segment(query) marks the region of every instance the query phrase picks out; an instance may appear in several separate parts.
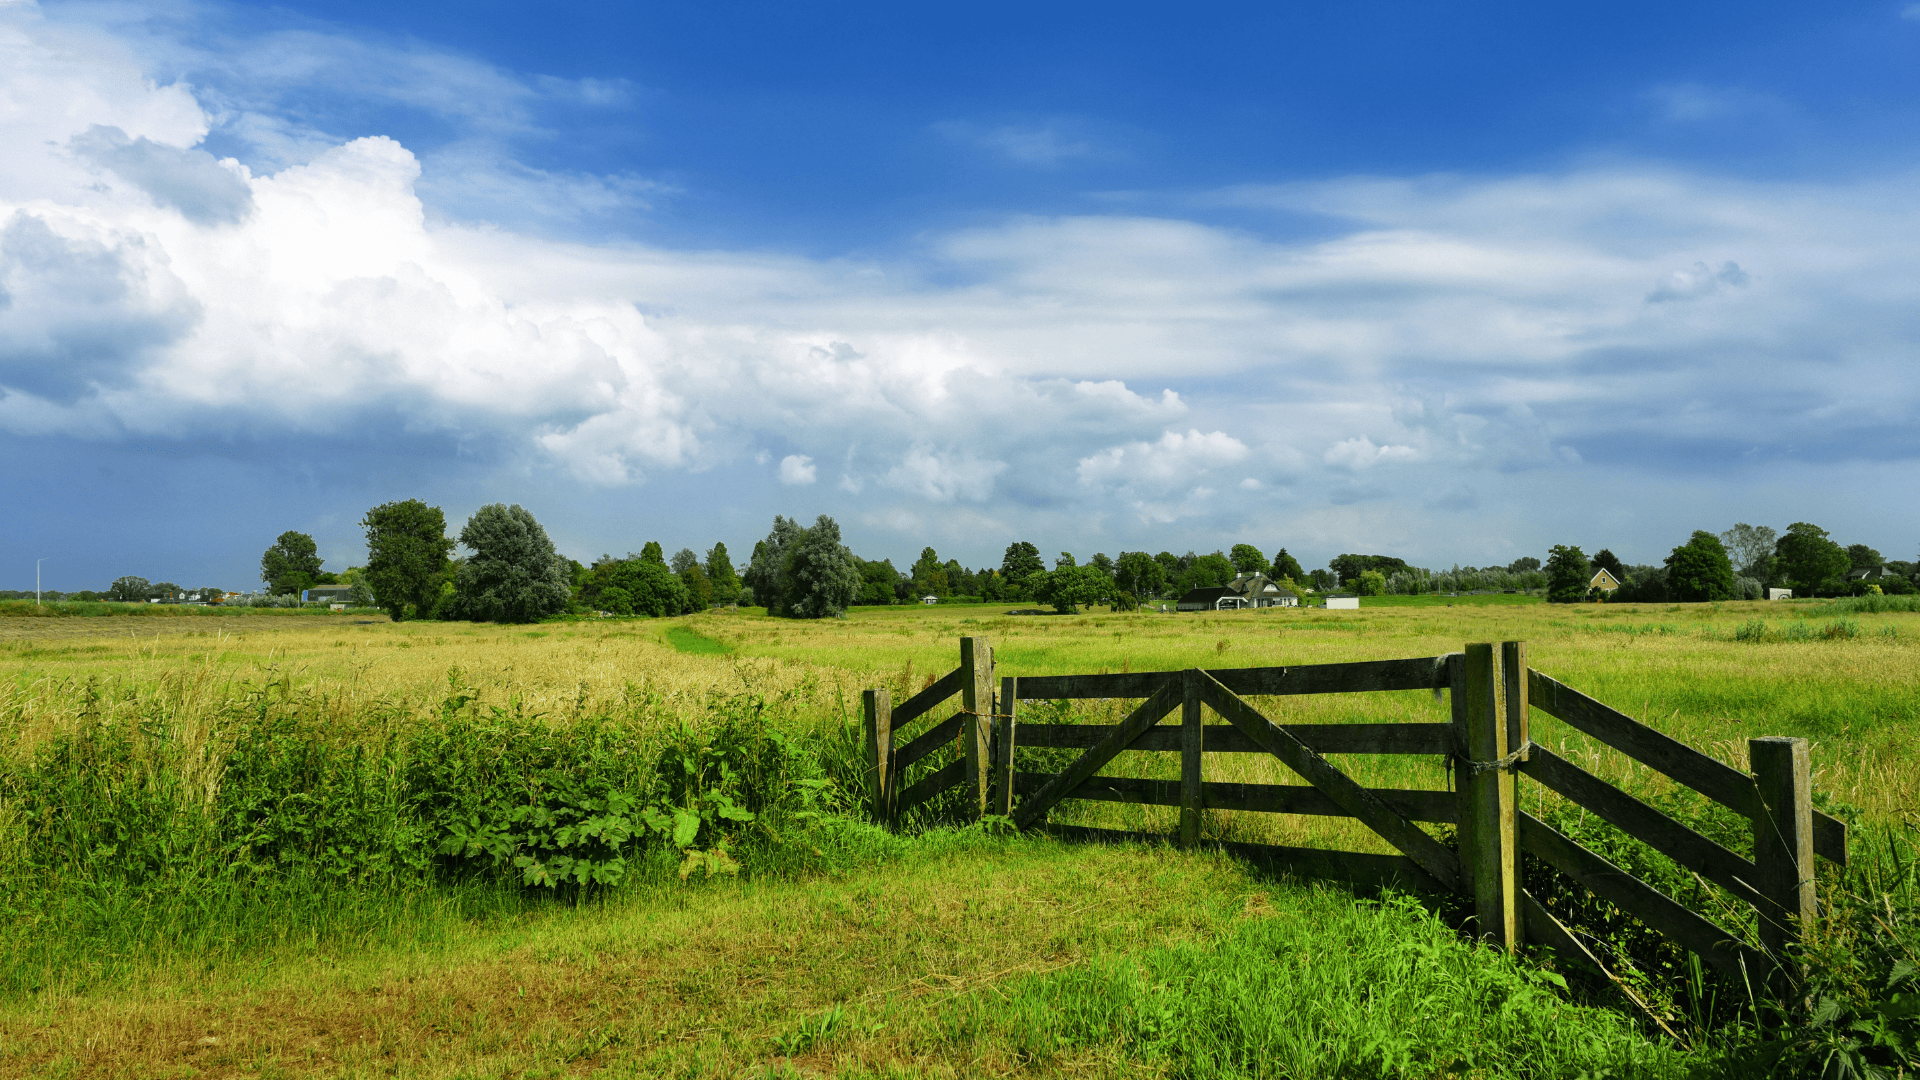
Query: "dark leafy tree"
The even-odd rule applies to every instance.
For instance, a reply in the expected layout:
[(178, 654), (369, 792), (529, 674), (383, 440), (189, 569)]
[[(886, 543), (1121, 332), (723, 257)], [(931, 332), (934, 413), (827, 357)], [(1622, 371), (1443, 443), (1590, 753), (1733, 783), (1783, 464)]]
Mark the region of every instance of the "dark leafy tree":
[(859, 591), (862, 583), (856, 558), (842, 542), (840, 529), (834, 519), (821, 514), (812, 527), (805, 530), (789, 559), (787, 570), (787, 606), (783, 613), (796, 618), (818, 618), (842, 615)]
[(405, 618), (410, 610), (422, 617), (432, 614), (450, 566), (449, 555), (456, 542), (445, 536), (446, 524), (442, 510), (415, 499), (383, 504), (368, 511), (361, 523), (366, 533), (369, 558), (364, 577), (382, 607), (395, 622)]
[(1242, 543), (1233, 545), (1228, 556), (1237, 573), (1269, 573), (1271, 568), (1264, 555), (1252, 545)]
[(947, 576), (951, 592), (957, 596), (963, 595), (968, 596), (978, 595), (979, 588), (977, 575), (967, 569), (955, 559), (950, 559), (944, 564), (943, 569)]
[(1112, 577), (1101, 572), (1094, 566), (1076, 566), (1069, 564), (1032, 576), (1030, 587), (1036, 600), (1051, 604), (1058, 613), (1073, 613), (1081, 606), (1101, 603), (1116, 604), (1119, 592)]
[(1602, 548), (1591, 558), (1591, 568), (1596, 571), (1605, 570), (1618, 582), (1625, 583), (1625, 567), (1617, 557), (1608, 549)]
[(1112, 558), (1103, 553), (1096, 553), (1089, 561), (1089, 565), (1109, 577), (1113, 577), (1115, 564)]
[(1735, 585), (1733, 568), (1724, 547), (1716, 535), (1697, 529), (1687, 543), (1673, 549), (1664, 564), (1667, 570), (1667, 586), (1672, 599), (1685, 602), (1722, 601), (1733, 598)]
[(1404, 560), (1393, 557), (1374, 555), (1343, 554), (1330, 561), (1329, 568), (1342, 586), (1356, 587), (1360, 574), (1368, 570), (1377, 570), (1388, 577), (1397, 571), (1408, 569), (1408, 565)]
[(1290, 579), (1297, 583), (1304, 582), (1307, 576), (1300, 563), (1283, 546), (1273, 559), (1271, 575), (1276, 579)]
[(1358, 594), (1364, 596), (1382, 596), (1386, 594), (1386, 575), (1378, 570), (1366, 570), (1361, 572), (1356, 588)]
[(1770, 527), (1739, 523), (1718, 536), (1736, 570), (1743, 575), (1765, 578), (1763, 571), (1771, 561), (1777, 537), (1775, 530)]
[(713, 591), (711, 583), (698, 561), (692, 561), (677, 574), (686, 592), (688, 612), (704, 611), (712, 605)]
[(448, 612), (469, 620), (505, 623), (531, 623), (566, 610), (571, 597), (570, 569), (534, 516), (519, 505), (495, 504), (484, 505), (472, 515), (459, 534), (459, 542), (474, 553), (460, 564), (454, 578), (454, 600)]
[(1163, 551), (1154, 556), (1154, 561), (1161, 567), (1164, 580), (1168, 583), (1169, 589), (1178, 582), (1184, 565), (1178, 557), (1167, 551)]
[(1585, 600), (1589, 592), (1592, 572), (1589, 560), (1578, 546), (1555, 545), (1550, 552), (1546, 567), (1548, 578), (1548, 600), (1552, 603), (1576, 603)]
[(902, 577), (889, 560), (871, 561), (862, 560), (859, 567), (862, 580), (861, 588), (855, 603), (866, 605), (888, 605), (897, 602), (897, 590)]
[(910, 570), (914, 588), (920, 596), (930, 595), (944, 599), (953, 593), (948, 573), (932, 547), (925, 547)]
[(705, 571), (711, 585), (716, 602), (729, 603), (737, 600), (741, 584), (740, 579), (732, 564), (725, 544), (717, 542), (707, 553)]
[(1024, 581), (1030, 574), (1047, 569), (1036, 547), (1029, 542), (1021, 541), (1009, 545), (1004, 554), (999, 574), (1008, 583)]
[(669, 562), (670, 569), (677, 575), (682, 575), (688, 567), (698, 565), (698, 557), (690, 548), (682, 548), (674, 554)]
[(1055, 560), (1054, 565), (1056, 569), (1077, 566), (1077, 561), (1071, 552), (1062, 551)]
[(1845, 575), (1853, 566), (1847, 552), (1829, 538), (1827, 531), (1811, 523), (1795, 522), (1775, 541), (1775, 576), (1802, 595), (1836, 594), (1846, 590)]
[(1194, 589), (1220, 587), (1233, 580), (1238, 572), (1225, 554), (1217, 551), (1210, 554), (1194, 558), (1185, 570), (1175, 587), (1176, 593), (1183, 594)]
[(1315, 592), (1324, 592), (1334, 587), (1337, 583), (1332, 572), (1326, 569), (1315, 569), (1309, 576), (1311, 586)]
[(608, 592), (617, 589), (626, 594), (628, 611), (616, 611), (614, 607), (602, 605), (602, 609), (618, 614), (644, 615), (656, 618), (677, 615), (687, 610), (689, 601), (684, 584), (662, 561), (657, 562), (635, 557), (617, 562), (595, 571), (602, 575), (604, 585), (599, 595), (604, 600)]
[(281, 534), (273, 545), (264, 552), (261, 561), (261, 576), (271, 594), (278, 595), (298, 593), (314, 584), (321, 572), (322, 560), (318, 555), (316, 542), (310, 535), (295, 531), (288, 531)]
[(147, 579), (136, 576), (124, 576), (116, 579), (105, 593), (106, 599), (117, 602), (145, 603), (151, 596), (151, 584)]
[(1865, 544), (1853, 544), (1846, 548), (1852, 570), (1877, 569), (1885, 565), (1886, 561), (1880, 552)]
[(770, 615), (783, 614), (787, 601), (787, 562), (807, 531), (796, 522), (777, 515), (767, 539), (757, 542), (747, 571), (743, 578), (744, 587), (751, 590), (754, 604), (764, 606)]
[(638, 557), (643, 561), (659, 565), (665, 567), (667, 564), (662, 546), (656, 541), (647, 541)]
[(1543, 564), (1539, 559), (1532, 557), (1520, 557), (1507, 566), (1508, 573), (1525, 573), (1539, 570)]
[(1159, 595), (1166, 587), (1165, 569), (1152, 557), (1143, 552), (1123, 552), (1115, 565), (1114, 579), (1119, 589), (1136, 597), (1150, 597)]

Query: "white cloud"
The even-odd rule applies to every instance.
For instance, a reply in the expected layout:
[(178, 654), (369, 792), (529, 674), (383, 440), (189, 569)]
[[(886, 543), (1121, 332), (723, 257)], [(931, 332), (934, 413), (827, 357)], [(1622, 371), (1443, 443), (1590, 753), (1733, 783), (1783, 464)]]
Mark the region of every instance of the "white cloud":
[(1328, 466), (1350, 472), (1358, 472), (1382, 463), (1403, 463), (1417, 461), (1421, 455), (1412, 447), (1403, 445), (1376, 446), (1368, 437), (1363, 436), (1340, 441), (1327, 449), (1323, 459)]
[(919, 496), (934, 503), (950, 503), (960, 499), (983, 501), (992, 494), (995, 478), (1007, 468), (1003, 461), (978, 459), (966, 454), (940, 453), (920, 444), (911, 448), (905, 459), (888, 471), (882, 481), (887, 487)]
[[(1356, 178), (1218, 192), (1216, 210), (1313, 212), (1338, 226), (1300, 240), (1185, 220), (1119, 215), (1015, 218), (935, 236), (909, 256), (836, 259), (561, 241), (465, 220), (448, 205), (545, 204), (556, 221), (636, 206), (670, 193), (642, 178), (576, 176), (524, 165), (479, 137), (425, 159), (391, 138), (336, 139), (279, 101), (284, 89), (398, 65), (363, 88), (372, 97), (445, 112), (487, 134), (531, 129), (542, 97), (574, 92), (449, 58), (290, 37), (254, 56), (223, 58), (222, 92), (155, 83), (123, 42), (0, 8), (0, 248), (0, 432), (105, 440), (126, 437), (316, 439), (351, 445), (370, 429), (438, 436), (487, 469), (568, 475), (591, 487), (647, 482), (789, 454), (775, 477), (814, 484), (822, 461), (839, 477), (807, 497), (854, 500), (877, 520), (945, 521), (957, 506), (1078, 533), (1204, 519), (1227, 529), (1266, 512), (1291, 522), (1332, 489), (1359, 506), (1420, 506), (1434, 491), (1496, 491), (1473, 473), (1564, 475), (1583, 460), (1662, 490), (1677, 466), (1724, 474), (1782, 457), (1823, 463), (1920, 457), (1909, 309), (1920, 278), (1920, 220), (1907, 174), (1840, 182), (1745, 182), (1632, 165), (1513, 177)], [(287, 156), (249, 170), (206, 151), (209, 131)], [(1335, 507), (1315, 529), (1379, 529), (1390, 519)], [(617, 103), (628, 90), (580, 85), (576, 97)]]
[(792, 486), (810, 485), (816, 482), (817, 469), (809, 455), (786, 455), (781, 461), (777, 472), (781, 483)]

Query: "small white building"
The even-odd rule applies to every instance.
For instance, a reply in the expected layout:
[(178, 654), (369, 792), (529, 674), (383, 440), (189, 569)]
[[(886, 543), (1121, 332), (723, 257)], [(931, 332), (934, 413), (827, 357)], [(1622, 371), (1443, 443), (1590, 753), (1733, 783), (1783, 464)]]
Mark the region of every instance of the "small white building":
[(927, 595), (922, 597), (920, 602), (924, 605), (936, 605), (939, 601), (939, 597), (932, 595)]
[(1772, 588), (1766, 589), (1766, 600), (1771, 601), (1790, 599), (1794, 598), (1792, 589)]
[(1327, 596), (1323, 605), (1328, 609), (1358, 609), (1360, 605), (1358, 596)]

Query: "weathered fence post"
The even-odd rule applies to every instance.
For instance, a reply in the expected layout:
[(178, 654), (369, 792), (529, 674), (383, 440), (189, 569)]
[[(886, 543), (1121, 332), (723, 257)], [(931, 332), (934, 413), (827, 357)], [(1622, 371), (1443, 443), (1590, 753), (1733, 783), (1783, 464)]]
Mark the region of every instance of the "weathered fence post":
[(1805, 738), (1763, 737), (1749, 740), (1750, 761), (1758, 797), (1754, 809), (1754, 859), (1758, 875), (1757, 889), (1765, 903), (1758, 907), (1758, 928), (1763, 945), (1783, 962), (1787, 960), (1786, 948), (1811, 930), (1816, 913), (1809, 746)]
[(1009, 817), (1012, 813), (1014, 777), (1015, 722), (1017, 709), (1017, 677), (1006, 677), (1001, 680), (1000, 696), (995, 709), (994, 779), (992, 784), (990, 814)]
[(965, 787), (968, 794), (966, 817), (976, 820), (985, 812), (988, 800), (987, 786), (991, 770), (989, 741), (993, 708), (993, 668), (992, 649), (986, 636), (961, 637), (962, 708), (966, 715), (961, 738), (965, 765)]
[(894, 795), (892, 769), (892, 713), (891, 692), (886, 689), (867, 689), (863, 694), (865, 737), (865, 760), (869, 775), (871, 798), (870, 813), (877, 823), (891, 825), (891, 809)]
[(1200, 676), (1197, 671), (1189, 670), (1183, 673), (1183, 698), (1181, 740), (1180, 838), (1182, 845), (1195, 846), (1200, 838), (1203, 803), (1203, 744), (1204, 734)]
[(1522, 940), (1517, 881), (1517, 851), (1515, 775), (1508, 755), (1516, 748), (1509, 745), (1508, 679), (1505, 671), (1508, 649), (1489, 643), (1472, 643), (1465, 645), (1463, 676), (1456, 692), (1463, 693), (1464, 744), (1463, 813), (1459, 828), (1462, 865), (1470, 881), (1479, 933), (1515, 951)]

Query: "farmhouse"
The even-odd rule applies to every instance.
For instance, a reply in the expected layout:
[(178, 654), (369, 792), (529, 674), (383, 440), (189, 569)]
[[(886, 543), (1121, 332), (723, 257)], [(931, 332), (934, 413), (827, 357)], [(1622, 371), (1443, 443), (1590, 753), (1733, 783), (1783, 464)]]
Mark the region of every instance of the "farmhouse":
[(1597, 589), (1610, 594), (1619, 588), (1621, 583), (1609, 572), (1603, 568), (1595, 573), (1590, 581), (1590, 589)]
[(1296, 607), (1299, 603), (1298, 595), (1272, 581), (1263, 574), (1253, 573), (1241, 573), (1225, 586), (1191, 590), (1179, 598), (1175, 606), (1178, 611), (1229, 610), (1245, 608)]

